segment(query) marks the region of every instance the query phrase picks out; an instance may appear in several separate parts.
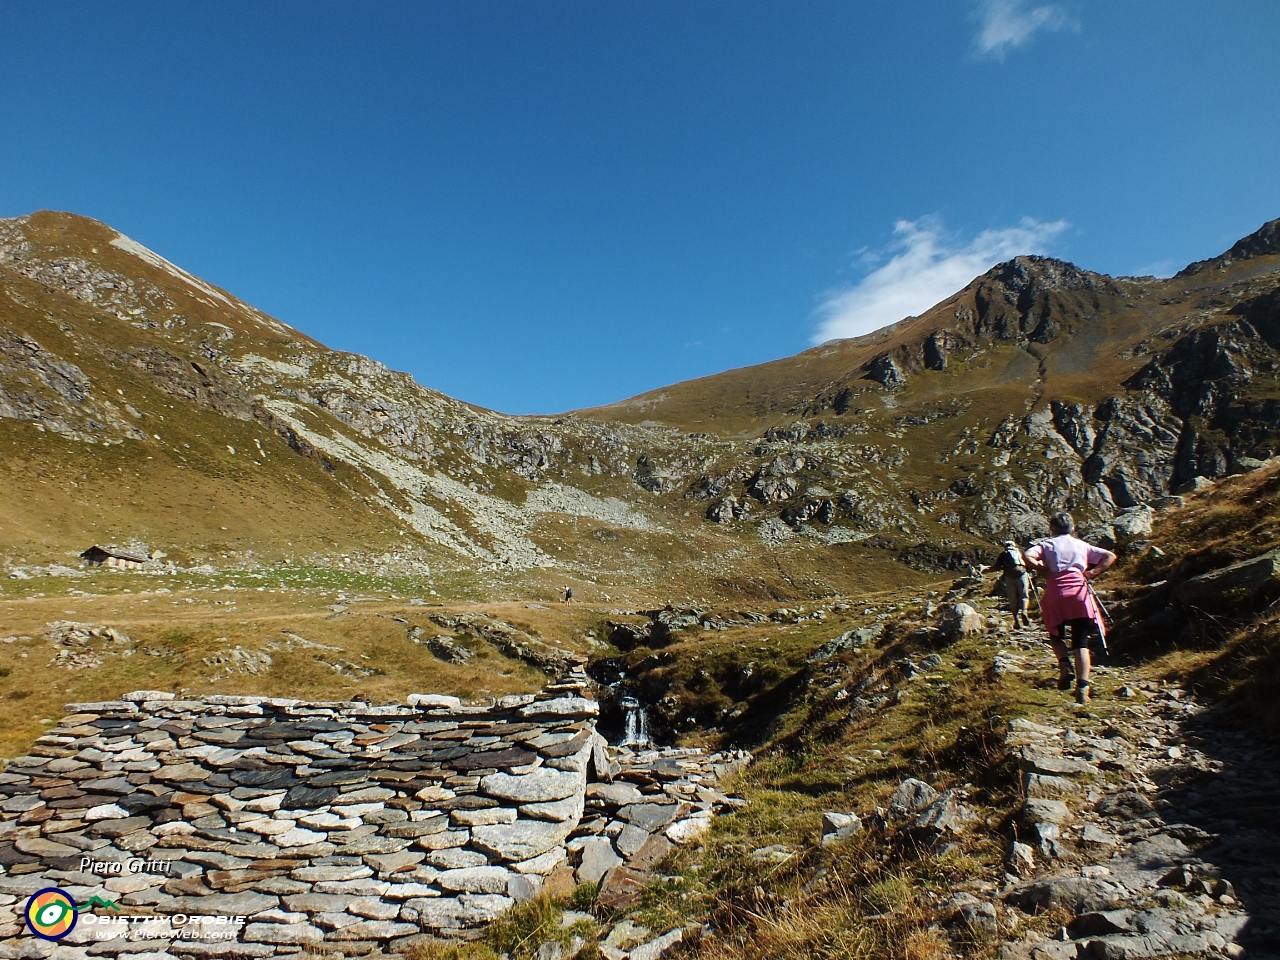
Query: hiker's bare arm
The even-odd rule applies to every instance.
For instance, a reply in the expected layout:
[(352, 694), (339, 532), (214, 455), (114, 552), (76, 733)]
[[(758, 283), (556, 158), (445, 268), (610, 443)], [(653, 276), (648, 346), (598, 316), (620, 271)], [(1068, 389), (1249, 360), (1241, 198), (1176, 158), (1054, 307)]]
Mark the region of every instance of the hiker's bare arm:
[(1086, 571), (1084, 575), (1087, 579), (1093, 579), (1112, 566), (1116, 561), (1117, 555), (1110, 551), (1104, 551), (1103, 558)]

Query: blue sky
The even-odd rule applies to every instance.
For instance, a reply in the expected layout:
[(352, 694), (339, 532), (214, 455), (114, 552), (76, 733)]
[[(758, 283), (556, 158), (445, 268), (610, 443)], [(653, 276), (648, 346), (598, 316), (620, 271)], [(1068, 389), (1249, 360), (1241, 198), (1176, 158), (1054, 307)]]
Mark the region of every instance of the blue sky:
[(920, 310), (1001, 258), (1043, 251), (1107, 273), (1169, 273), (1280, 216), (1280, 3), (1258, 2), (782, 2), (327, 2), (87, 3), (10, 0), (4, 6), (5, 94), (0, 100), (0, 217), (51, 207), (92, 216), (333, 347), (369, 354), (452, 396), (512, 413), (553, 412), (613, 401), (667, 383), (792, 354), (829, 336), (850, 335)]

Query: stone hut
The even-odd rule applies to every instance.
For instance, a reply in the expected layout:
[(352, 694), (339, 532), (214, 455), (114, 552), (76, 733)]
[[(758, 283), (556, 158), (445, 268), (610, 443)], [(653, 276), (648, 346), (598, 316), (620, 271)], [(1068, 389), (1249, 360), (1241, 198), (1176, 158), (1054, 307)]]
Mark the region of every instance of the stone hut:
[(81, 558), (85, 560), (90, 566), (104, 566), (116, 569), (129, 569), (134, 570), (141, 569), (148, 561), (148, 557), (137, 555), (112, 546), (104, 547), (95, 545), (80, 554)]
[[(167, 938), (167, 956), (257, 958), (301, 951), (357, 955), (408, 950), (427, 937), (473, 937), (514, 903), (545, 891), (564, 896), (582, 882), (598, 883), (600, 900), (619, 909), (634, 903), (654, 866), (677, 845), (698, 842), (716, 814), (742, 803), (718, 791), (716, 783), (746, 757), (675, 749), (635, 752), (610, 747), (596, 731), (597, 703), (583, 695), (588, 680), (580, 673), (535, 695), (505, 697), (485, 706), (466, 706), (453, 697), (415, 694), (407, 705), (306, 702), (282, 698), (219, 696), (188, 702), (161, 691), (137, 691), (118, 701), (70, 704), (71, 714), (39, 739), (29, 755), (10, 760), (0, 780), (0, 957), (23, 947), (22, 904), (37, 891), (57, 886), (82, 905), (98, 896), (133, 917), (129, 924), (109, 926), (110, 908), (84, 910), (64, 945), (107, 957), (132, 955)], [(230, 917), (201, 934), (192, 917)]]

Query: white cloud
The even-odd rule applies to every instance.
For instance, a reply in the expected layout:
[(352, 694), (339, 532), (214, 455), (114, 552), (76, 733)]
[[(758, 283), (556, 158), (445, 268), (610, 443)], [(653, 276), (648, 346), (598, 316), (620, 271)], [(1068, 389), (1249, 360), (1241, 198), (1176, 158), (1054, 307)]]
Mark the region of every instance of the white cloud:
[(978, 56), (1002, 59), (1007, 49), (1024, 46), (1038, 31), (1054, 32), (1066, 29), (1076, 29), (1079, 25), (1057, 4), (1028, 6), (1026, 0), (980, 0), (975, 11), (980, 27), (974, 38), (974, 50)]
[(1015, 226), (985, 231), (966, 243), (947, 233), (936, 216), (913, 221), (903, 220), (895, 223), (895, 238), (889, 248), (890, 259), (881, 263), (881, 256), (863, 254), (864, 262), (880, 264), (856, 284), (830, 292), (817, 312), (822, 319), (812, 341), (816, 344), (833, 339), (861, 336), (910, 316), (916, 316), (957, 291), (996, 264), (1019, 254), (1045, 253), (1052, 239), (1068, 227), (1066, 220), (1046, 223), (1027, 218)]

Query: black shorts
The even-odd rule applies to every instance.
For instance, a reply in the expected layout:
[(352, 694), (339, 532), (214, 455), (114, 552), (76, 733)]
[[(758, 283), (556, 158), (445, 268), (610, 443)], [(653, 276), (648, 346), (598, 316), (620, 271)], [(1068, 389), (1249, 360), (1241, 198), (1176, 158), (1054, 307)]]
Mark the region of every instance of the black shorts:
[(1059, 625), (1055, 638), (1061, 640), (1066, 632), (1066, 628), (1070, 627), (1071, 639), (1069, 646), (1074, 650), (1087, 649), (1094, 640), (1100, 638), (1099, 628), (1095, 621), (1089, 618), (1076, 618), (1065, 621)]

